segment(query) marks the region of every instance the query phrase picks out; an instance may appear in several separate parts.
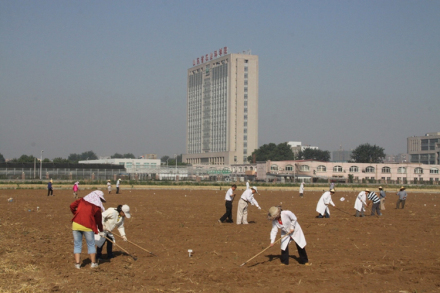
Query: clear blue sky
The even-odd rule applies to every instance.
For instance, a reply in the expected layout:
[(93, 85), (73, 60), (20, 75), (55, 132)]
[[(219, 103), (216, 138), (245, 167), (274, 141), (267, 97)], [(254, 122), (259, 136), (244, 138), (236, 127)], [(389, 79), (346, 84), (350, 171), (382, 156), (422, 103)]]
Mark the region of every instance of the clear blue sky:
[(131, 152), (135, 154), (156, 153), (160, 156), (185, 152), (186, 110), (186, 70), (191, 67), (193, 59), (227, 45), (232, 53), (249, 49), (259, 57), (259, 144), (298, 141), (332, 151), (339, 148), (350, 149), (366, 142), (384, 147), (387, 154), (406, 152), (406, 137), (440, 131), (440, 1), (143, 1), (32, 1), (2, 0), (0, 4), (0, 151), (7, 159), (25, 154), (38, 156), (43, 149), (45, 157), (51, 158), (92, 150), (100, 156)]

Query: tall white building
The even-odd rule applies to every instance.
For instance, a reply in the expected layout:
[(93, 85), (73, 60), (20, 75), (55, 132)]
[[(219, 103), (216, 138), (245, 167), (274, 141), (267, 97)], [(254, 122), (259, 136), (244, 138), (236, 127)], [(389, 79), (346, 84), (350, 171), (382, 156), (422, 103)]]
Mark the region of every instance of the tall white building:
[(227, 165), (241, 163), (247, 163), (247, 158), (258, 146), (258, 56), (245, 52), (241, 54), (228, 54), (226, 46), (219, 50), (196, 59), (193, 63), (194, 66), (187, 71), (187, 131), (186, 152), (183, 156), (183, 162), (192, 164)]

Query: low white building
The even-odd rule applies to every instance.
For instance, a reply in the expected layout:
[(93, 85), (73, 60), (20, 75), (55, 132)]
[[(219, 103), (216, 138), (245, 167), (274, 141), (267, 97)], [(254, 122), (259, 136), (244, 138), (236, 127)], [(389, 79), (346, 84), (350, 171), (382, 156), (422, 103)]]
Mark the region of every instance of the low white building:
[(160, 167), (161, 161), (160, 163), (160, 159), (142, 159), (120, 158), (114, 158), (116, 159), (108, 158), (104, 158), (106, 159), (92, 160), (88, 160), (80, 161), (77, 163), (82, 164), (103, 164), (122, 165), (127, 169), (136, 169), (138, 170), (154, 168)]

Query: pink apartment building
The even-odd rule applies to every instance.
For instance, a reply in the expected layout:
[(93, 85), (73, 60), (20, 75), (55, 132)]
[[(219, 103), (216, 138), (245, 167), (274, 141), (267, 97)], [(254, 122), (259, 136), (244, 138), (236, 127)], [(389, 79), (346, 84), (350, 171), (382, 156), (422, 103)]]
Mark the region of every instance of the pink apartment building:
[(349, 175), (352, 175), (353, 182), (374, 181), (381, 183), (424, 183), (431, 180), (433, 184), (439, 184), (440, 176), (439, 172), (440, 165), (430, 165), (414, 163), (403, 164), (381, 163), (358, 163), (324, 162), (309, 160), (298, 160), (294, 161), (277, 161), (257, 162), (257, 180), (264, 180), (276, 178), (280, 180), (293, 181), (293, 179), (308, 182), (326, 181), (331, 182), (349, 182)]

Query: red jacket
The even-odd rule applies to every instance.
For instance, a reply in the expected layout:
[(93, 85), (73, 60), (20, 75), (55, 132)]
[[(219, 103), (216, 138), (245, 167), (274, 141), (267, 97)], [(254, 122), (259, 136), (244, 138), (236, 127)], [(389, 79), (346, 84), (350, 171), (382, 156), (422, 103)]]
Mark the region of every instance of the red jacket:
[(93, 230), (96, 235), (98, 233), (97, 226), (99, 229), (99, 231), (103, 231), (102, 220), (102, 215), (101, 208), (90, 203), (81, 198), (73, 202), (70, 206), (71, 212), (75, 215), (71, 221), (81, 225)]

